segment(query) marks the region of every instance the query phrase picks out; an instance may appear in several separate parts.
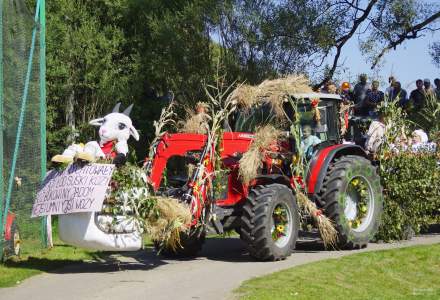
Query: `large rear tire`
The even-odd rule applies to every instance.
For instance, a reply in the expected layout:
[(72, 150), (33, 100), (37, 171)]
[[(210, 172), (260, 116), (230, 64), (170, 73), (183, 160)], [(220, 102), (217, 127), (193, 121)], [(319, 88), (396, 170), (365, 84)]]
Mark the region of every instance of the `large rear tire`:
[(259, 260), (266, 261), (272, 261), (284, 259), (290, 255), (295, 246), (298, 235), (299, 223), (299, 215), (295, 196), (289, 188), (284, 185), (278, 184), (271, 184), (254, 187), (250, 192), (243, 208), (241, 220), (240, 238), (244, 241), (251, 256)]
[(335, 160), (330, 166), (324, 181), (323, 188), (321, 192), (321, 198), (325, 214), (335, 222), (338, 233), (338, 246), (345, 249), (361, 248), (366, 247), (369, 241), (372, 240), (377, 231), (383, 209), (383, 200), (382, 187), (380, 182), (380, 178), (376, 172), (376, 168), (366, 158), (358, 156), (348, 155)]

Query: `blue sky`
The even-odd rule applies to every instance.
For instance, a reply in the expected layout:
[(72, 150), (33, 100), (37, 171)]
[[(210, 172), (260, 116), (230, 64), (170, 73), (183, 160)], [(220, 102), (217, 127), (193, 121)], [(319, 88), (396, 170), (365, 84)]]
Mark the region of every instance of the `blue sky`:
[[(384, 90), (386, 85), (388, 85), (388, 76), (393, 75), (402, 83), (402, 87), (409, 90), (415, 88), (415, 80), (429, 78), (433, 85), (433, 80), (440, 77), (440, 69), (435, 66), (429, 53), (429, 47), (432, 42), (436, 41), (440, 41), (440, 31), (431, 32), (425, 31), (423, 37), (413, 40), (409, 40), (400, 45), (394, 50), (387, 53), (382, 61), (381, 66), (376, 71), (372, 71), (369, 64), (366, 63), (366, 59), (360, 54), (358, 42), (356, 38), (352, 38), (343, 49), (342, 55), (339, 62), (345, 62), (342, 69), (347, 71), (341, 73), (339, 77), (351, 81), (356, 81), (357, 75), (364, 73), (368, 74), (370, 78), (378, 79), (381, 83)], [(415, 0), (428, 5), (439, 5), (440, 0)]]
[(425, 36), (415, 40), (410, 40), (399, 46), (396, 50), (388, 52), (383, 61), (378, 71), (375, 72), (371, 70), (365, 59), (360, 53), (357, 39), (353, 39), (343, 48), (343, 52), (340, 61), (344, 62), (343, 69), (346, 69), (346, 72), (342, 72), (338, 77), (343, 78), (347, 78), (347, 80), (354, 81), (359, 73), (365, 73), (371, 76), (369, 78), (378, 78), (383, 84), (383, 89), (388, 77), (392, 74), (401, 82), (403, 87), (407, 89), (415, 88), (415, 80), (419, 78), (421, 79), (428, 78), (433, 82), (434, 78), (440, 78), (440, 70), (432, 63), (432, 59), (429, 53), (429, 45), (434, 41), (440, 41), (440, 31), (433, 34), (427, 32)]
[[(339, 65), (343, 65), (338, 70), (335, 80), (338, 82), (343, 81), (356, 82), (359, 74), (366, 73), (369, 77), (369, 81), (375, 79), (381, 81), (381, 89), (384, 90), (388, 85), (388, 78), (391, 74), (401, 82), (402, 87), (410, 91), (415, 88), (415, 80), (420, 79), (430, 78), (432, 85), (435, 78), (440, 78), (440, 69), (435, 66), (432, 62), (429, 46), (435, 41), (440, 42), (440, 31), (433, 32), (425, 31), (424, 36), (413, 40), (409, 40), (400, 45), (394, 50), (389, 51), (383, 58), (379, 67), (374, 70), (370, 70), (370, 65), (362, 55), (359, 49), (358, 39), (354, 36), (342, 49), (342, 54), (339, 60)], [(431, 5), (440, 5), (440, 0), (414, 0)], [(215, 31), (211, 37), (214, 41), (219, 42), (219, 36)], [(330, 65), (333, 61), (333, 56), (331, 56), (325, 61)], [(436, 24), (440, 25), (440, 22)]]

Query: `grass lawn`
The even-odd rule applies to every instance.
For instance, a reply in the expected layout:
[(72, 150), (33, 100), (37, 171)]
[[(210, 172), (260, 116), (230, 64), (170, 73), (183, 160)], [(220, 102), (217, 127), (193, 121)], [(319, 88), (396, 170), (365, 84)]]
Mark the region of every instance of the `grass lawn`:
[(418, 246), (407, 248), (357, 254), (336, 259), (331, 259), (300, 266), (246, 281), (236, 292), (237, 298), (244, 299), (338, 299), (440, 299), (440, 244), (426, 246)]
[(95, 251), (90, 251), (69, 246), (64, 244), (59, 241), (55, 241), (54, 249), (42, 249), (40, 240), (32, 241), (27, 240), (22, 245), (22, 254), (20, 258), (13, 257), (3, 264), (0, 264), (0, 287), (7, 287), (17, 285), (23, 280), (37, 274), (57, 269), (70, 264), (79, 263), (86, 260), (93, 260), (102, 257), (103, 253)]

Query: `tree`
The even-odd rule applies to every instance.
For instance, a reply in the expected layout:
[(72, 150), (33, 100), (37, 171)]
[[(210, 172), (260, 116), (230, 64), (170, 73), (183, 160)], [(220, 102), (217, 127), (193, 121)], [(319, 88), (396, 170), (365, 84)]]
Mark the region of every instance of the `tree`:
[(137, 146), (142, 156), (152, 132), (152, 123), (157, 117), (165, 98), (172, 90), (180, 102), (196, 103), (204, 94), (201, 88), (201, 81), (213, 79), (214, 71), (213, 44), (210, 37), (210, 14), (215, 8), (217, 1), (203, 0), (193, 1), (125, 0), (107, 1), (62, 0), (48, 2), (47, 13), (47, 38), (48, 52), (47, 59), (48, 103), (49, 155), (60, 152), (74, 137), (67, 139), (72, 129), (81, 129), (84, 139), (80, 137), (75, 139), (84, 141), (85, 137), (92, 138), (94, 130), (85, 130), (85, 125), (94, 116), (105, 113), (117, 102), (121, 101), (126, 105), (134, 103), (133, 119), (143, 135)]
[(312, 65), (329, 50), (337, 29), (342, 24), (338, 24), (339, 20), (327, 15), (322, 16), (322, 5), (326, 2), (321, 0), (315, 1), (299, 0), (301, 1), (226, 1), (221, 8), (220, 17), (218, 21), (219, 26), (220, 38), (224, 52), (224, 61), (233, 61), (237, 66), (237, 76), (247, 80), (252, 83), (258, 82), (268, 77), (295, 72), (303, 72), (307, 67)]
[(124, 55), (123, 46), (125, 42), (122, 30), (115, 25), (121, 17), (119, 13), (122, 1), (110, 1), (100, 0), (91, 2), (76, 0), (62, 0), (58, 1), (49, 1), (47, 5), (47, 69), (49, 125), (49, 155), (59, 151), (74, 139), (71, 133), (117, 101), (123, 100), (127, 94), (127, 84), (132, 68), (131, 58)]
[[(88, 120), (107, 111), (119, 100), (125, 105), (135, 103), (133, 118), (141, 134), (141, 140), (137, 145), (138, 153), (142, 155), (151, 137), (152, 121), (156, 119), (171, 90), (178, 101), (190, 107), (205, 96), (200, 83), (214, 81), (218, 59), (229, 83), (238, 80), (254, 84), (268, 78), (295, 72), (307, 73), (319, 85), (332, 78), (341, 67), (340, 58), (348, 41), (358, 37), (361, 43), (361, 48), (373, 67), (388, 52), (406, 41), (417, 38), (429, 30), (434, 30), (440, 13), (439, 4), (425, 5), (420, 0), (276, 0), (267, 1), (257, 0), (166, 0), (97, 0), (93, 1), (77, 0), (47, 1), (47, 58), (49, 155), (59, 152), (70, 142), (66, 137), (73, 139), (72, 129), (83, 129)], [(94, 131), (80, 130), (90, 138)]]
[(225, 2), (222, 10), (219, 25), (223, 47), (230, 57), (234, 58), (246, 75), (252, 81), (276, 74), (283, 74), (298, 71), (306, 71), (318, 80), (317, 87), (332, 78), (340, 65), (340, 58), (347, 43), (354, 38), (359, 39), (361, 48), (374, 69), (387, 52), (407, 41), (422, 36), (427, 30), (436, 30), (435, 26), (440, 16), (440, 4), (411, 0), (325, 0), (309, 1), (305, 0), (263, 1), (251, 1), (233, 0)]
[(333, 62), (328, 73), (317, 86), (318, 86), (331, 79), (337, 69), (342, 49), (348, 41), (355, 36), (360, 40), (361, 48), (371, 64), (371, 68), (374, 69), (383, 57), (387, 53), (408, 40), (419, 38), (425, 32), (431, 30), (436, 30), (435, 25), (440, 17), (440, 6), (437, 4), (429, 4), (425, 2), (412, 0), (372, 0), (368, 1), (354, 0), (346, 0), (342, 1), (336, 0), (328, 2), (326, 11), (331, 14), (335, 14), (344, 21), (333, 46), (335, 53), (333, 57)]
[(436, 42), (431, 45), (431, 51), (430, 53), (432, 57), (434, 65), (435, 64), (439, 69), (440, 67), (440, 42)]

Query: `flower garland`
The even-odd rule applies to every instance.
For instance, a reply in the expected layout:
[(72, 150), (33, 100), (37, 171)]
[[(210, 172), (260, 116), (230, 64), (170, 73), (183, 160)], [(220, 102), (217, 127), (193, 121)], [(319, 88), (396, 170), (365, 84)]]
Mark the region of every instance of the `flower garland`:
[(348, 223), (349, 226), (354, 229), (358, 228), (362, 223), (363, 220), (366, 216), (368, 212), (368, 207), (367, 209), (368, 202), (368, 198), (369, 194), (368, 193), (368, 187), (367, 183), (363, 180), (358, 178), (354, 178), (350, 183), (350, 187), (354, 189), (354, 190), (359, 196), (359, 200), (356, 205), (356, 208), (357, 214), (354, 220), (349, 220)]
[(273, 215), (274, 225), (274, 229), (272, 233), (272, 238), (275, 242), (276, 241), (283, 237), (287, 235), (287, 230), (288, 220), (287, 216), (288, 212), (287, 212), (286, 208), (285, 208), (278, 206), (274, 209)]

